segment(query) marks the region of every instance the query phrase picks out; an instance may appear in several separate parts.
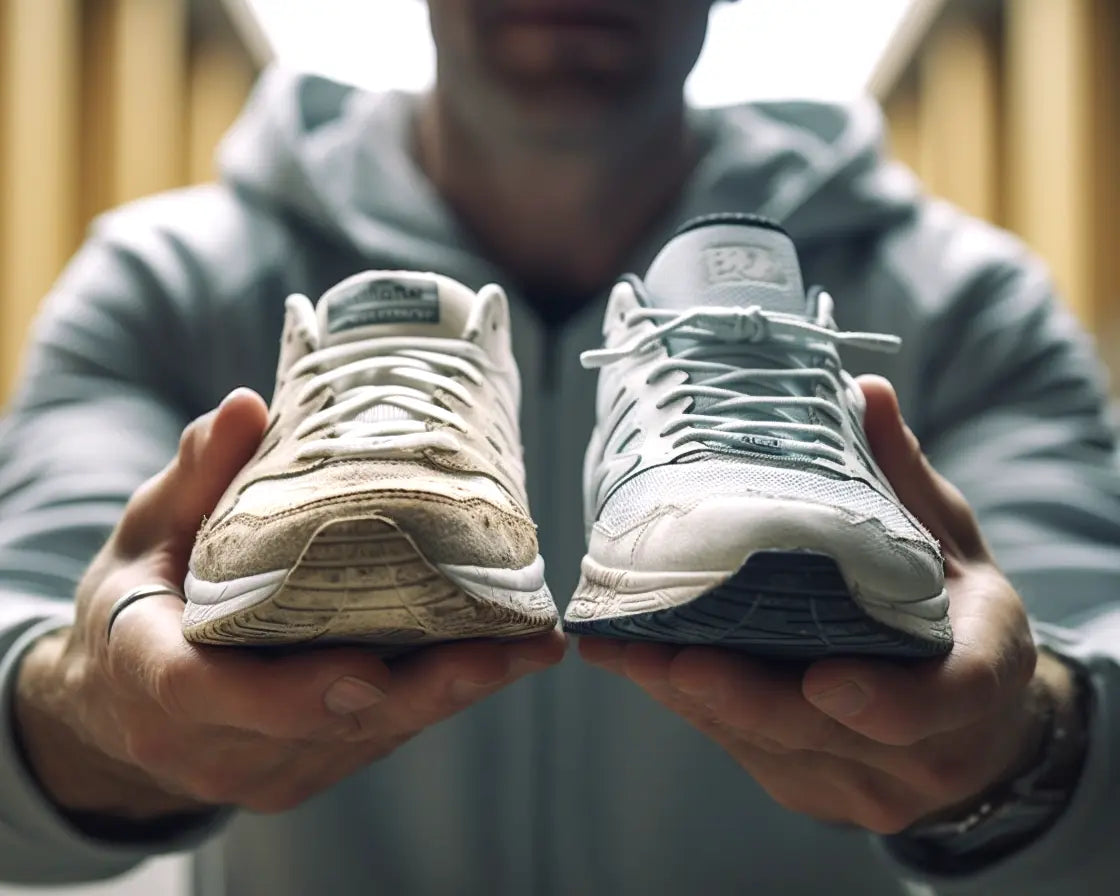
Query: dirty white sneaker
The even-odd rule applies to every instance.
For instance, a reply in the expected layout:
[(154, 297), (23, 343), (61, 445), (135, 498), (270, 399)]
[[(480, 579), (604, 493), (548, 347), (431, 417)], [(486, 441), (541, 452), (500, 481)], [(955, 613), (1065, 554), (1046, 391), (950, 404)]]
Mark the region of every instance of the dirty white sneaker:
[(557, 619), (529, 513), (518, 424), (519, 379), (511, 351), (507, 300), (499, 286), (487, 286), (477, 294), (449, 278), (429, 273), (375, 270), (349, 278), (322, 295), (316, 310), (301, 294), (289, 297), (269, 425), (257, 453), (238, 476), (198, 535), (186, 584), (185, 637), (200, 643), (250, 645), (356, 640), (390, 649), (452, 639), (526, 636), (553, 628)]
[(901, 504), (872, 459), (863, 431), (864, 397), (843, 368), (837, 349), (844, 345), (894, 351), (900, 342), (893, 336), (836, 331), (830, 296), (816, 289), (806, 296), (793, 242), (779, 227), (749, 216), (715, 216), (687, 224), (655, 259), (645, 279), (625, 277), (612, 292), (604, 324), (604, 348), (584, 354), (584, 366), (600, 368), (596, 426), (586, 457), (585, 477), (588, 547), (578, 588), (565, 614), (569, 632), (675, 643), (723, 645), (761, 654), (802, 657), (852, 653), (915, 657), (945, 652), (952, 645), (940, 547)]

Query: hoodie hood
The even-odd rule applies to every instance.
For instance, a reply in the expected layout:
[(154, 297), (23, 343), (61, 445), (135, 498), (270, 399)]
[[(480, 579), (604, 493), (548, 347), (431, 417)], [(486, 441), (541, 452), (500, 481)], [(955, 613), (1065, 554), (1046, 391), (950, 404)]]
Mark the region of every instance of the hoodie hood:
[[(223, 142), (218, 160), (222, 178), (247, 198), (291, 217), (373, 258), (387, 254), (403, 260), (430, 258), (434, 244), (450, 263), (456, 254), (467, 268), (479, 268), (480, 260), (469, 252), (470, 241), (411, 157), (412, 118), (418, 97), (402, 92), (372, 93), (314, 76), (273, 68), (263, 74), (243, 113)], [(781, 223), (802, 248), (819, 240), (845, 238), (885, 229), (911, 213), (919, 193), (914, 179), (903, 167), (884, 160), (882, 117), (876, 105), (869, 100), (843, 105), (804, 102), (754, 103), (692, 112), (697, 126), (710, 135), (709, 147), (666, 226), (633, 266), (641, 269), (678, 224), (695, 216), (733, 211), (753, 212)]]

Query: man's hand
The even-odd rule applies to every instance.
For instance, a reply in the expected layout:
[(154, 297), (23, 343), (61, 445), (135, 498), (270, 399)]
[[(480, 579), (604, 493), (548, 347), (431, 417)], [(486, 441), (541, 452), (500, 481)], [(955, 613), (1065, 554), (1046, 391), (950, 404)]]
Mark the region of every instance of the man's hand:
[(881, 378), (866, 377), (860, 381), (868, 402), (866, 429), (876, 458), (901, 499), (943, 545), (955, 647), (945, 659), (908, 665), (885, 661), (829, 658), (802, 670), (711, 648), (684, 648), (583, 638), (579, 647), (584, 658), (628, 678), (718, 742), (784, 807), (832, 822), (854, 824), (886, 835), (949, 808), (964, 805), (995, 784), (1017, 773), (1036, 755), (1044, 723), (1039, 706), (1043, 688), (1053, 699), (1072, 699), (1073, 690), (1063, 664), (1050, 658), (1038, 662), (1021, 599), (994, 564), (973, 515), (960, 493), (930, 467), (911, 431), (903, 423), (892, 387)]
[(107, 615), (116, 599), (137, 585), (160, 582), (180, 586), (197, 528), (258, 445), (267, 411), (258, 395), (241, 389), (185, 430), (176, 459), (134, 494), (118, 527), (89, 568), (76, 594), (76, 622), (69, 631), (42, 638), (21, 662), (15, 710), (22, 743), (40, 782), (63, 809), (133, 820), (182, 813), (221, 803), (269, 813), (291, 808), (368, 763), (386, 755), (419, 732), (527, 673), (559, 661), (565, 648), (559, 633), (509, 644), (463, 644), (432, 647), (387, 665), (367, 650), (337, 647), (281, 656), (234, 649), (196, 647), (180, 636), (181, 601), (172, 596), (150, 597), (129, 606), (115, 622), (111, 639), (106, 638)]

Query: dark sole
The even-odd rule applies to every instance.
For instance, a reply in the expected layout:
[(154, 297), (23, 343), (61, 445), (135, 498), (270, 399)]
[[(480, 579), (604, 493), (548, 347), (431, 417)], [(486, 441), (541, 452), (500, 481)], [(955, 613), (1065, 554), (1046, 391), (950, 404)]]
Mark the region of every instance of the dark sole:
[(899, 659), (921, 659), (949, 653), (953, 644), (948, 622), (930, 624), (930, 636), (927, 640), (892, 628), (868, 615), (853, 599), (835, 561), (827, 555), (797, 551), (762, 551), (752, 554), (741, 568), (725, 582), (683, 605), (667, 609), (588, 621), (565, 621), (564, 629), (571, 634), (683, 645), (721, 646), (760, 656), (793, 659), (807, 659), (839, 655), (867, 655)]

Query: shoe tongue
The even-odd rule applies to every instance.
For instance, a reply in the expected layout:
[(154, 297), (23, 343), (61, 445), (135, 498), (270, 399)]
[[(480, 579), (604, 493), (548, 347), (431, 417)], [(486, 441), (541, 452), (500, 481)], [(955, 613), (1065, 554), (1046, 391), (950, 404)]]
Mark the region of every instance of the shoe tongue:
[(653, 307), (684, 311), (699, 306), (745, 307), (755, 305), (769, 311), (803, 315), (812, 314), (804, 289), (800, 267), (793, 241), (777, 224), (749, 215), (726, 214), (707, 216), (685, 224), (653, 260), (644, 281)]
[(475, 300), (475, 293), (459, 282), (438, 274), (400, 271), (368, 271), (347, 278), (323, 294), (316, 307), (322, 346), (327, 346), (373, 337), (414, 335), (460, 339), (466, 329), (468, 319)]

